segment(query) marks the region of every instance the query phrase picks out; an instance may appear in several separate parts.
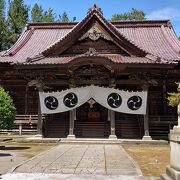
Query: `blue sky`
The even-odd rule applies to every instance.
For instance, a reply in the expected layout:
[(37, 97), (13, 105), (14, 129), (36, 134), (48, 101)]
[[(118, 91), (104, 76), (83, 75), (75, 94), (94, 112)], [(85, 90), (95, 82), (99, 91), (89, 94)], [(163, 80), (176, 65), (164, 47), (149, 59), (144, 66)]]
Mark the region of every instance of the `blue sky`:
[(132, 8), (136, 8), (140, 10), (143, 10), (146, 14), (146, 18), (149, 19), (170, 19), (177, 35), (180, 36), (180, 0), (24, 0), (26, 4), (31, 5), (31, 8), (36, 2), (41, 5), (42, 5), (43, 9), (46, 9), (50, 7), (53, 8), (56, 14), (62, 14), (65, 10), (68, 14), (68, 16), (72, 19), (75, 15), (78, 21), (82, 20), (83, 18), (86, 14), (88, 10), (94, 3), (98, 5), (103, 11), (104, 15), (107, 19), (111, 18), (112, 14), (119, 13), (127, 12), (131, 10)]

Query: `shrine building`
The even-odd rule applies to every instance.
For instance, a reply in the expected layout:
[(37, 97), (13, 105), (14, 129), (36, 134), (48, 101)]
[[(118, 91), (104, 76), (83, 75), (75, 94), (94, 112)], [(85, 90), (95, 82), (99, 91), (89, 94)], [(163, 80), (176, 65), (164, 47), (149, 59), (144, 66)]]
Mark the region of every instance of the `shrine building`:
[[(38, 126), (37, 133), (45, 137), (53, 137), (64, 138), (68, 137), (87, 138), (108, 138), (155, 139), (167, 139), (169, 131), (173, 125), (177, 123), (177, 117), (176, 108), (169, 107), (167, 101), (167, 93), (176, 90), (175, 82), (180, 81), (180, 43), (169, 20), (159, 20), (123, 21), (111, 22), (104, 17), (101, 9), (94, 5), (87, 13), (83, 20), (79, 22), (59, 23), (29, 23), (26, 27), (16, 43), (8, 50), (0, 53), (0, 83), (12, 97), (17, 111), (17, 115), (38, 115)], [(49, 94), (44, 100), (40, 101), (39, 96)]]

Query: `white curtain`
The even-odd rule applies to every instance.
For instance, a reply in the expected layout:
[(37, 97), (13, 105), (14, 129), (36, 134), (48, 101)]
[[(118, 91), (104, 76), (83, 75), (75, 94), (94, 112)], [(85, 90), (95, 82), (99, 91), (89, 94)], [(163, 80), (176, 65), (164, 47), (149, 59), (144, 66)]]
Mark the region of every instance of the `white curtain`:
[(91, 98), (92, 98), (97, 102), (108, 109), (119, 112), (133, 114), (146, 114), (147, 94), (147, 92), (145, 91), (130, 92), (112, 88), (108, 88), (91, 85), (91, 86), (82, 87), (78, 88), (73, 88), (59, 92), (39, 92), (40, 99), (41, 105), (41, 112), (44, 114), (50, 114), (63, 112), (71, 110), (76, 108), (80, 106), (86, 102)]

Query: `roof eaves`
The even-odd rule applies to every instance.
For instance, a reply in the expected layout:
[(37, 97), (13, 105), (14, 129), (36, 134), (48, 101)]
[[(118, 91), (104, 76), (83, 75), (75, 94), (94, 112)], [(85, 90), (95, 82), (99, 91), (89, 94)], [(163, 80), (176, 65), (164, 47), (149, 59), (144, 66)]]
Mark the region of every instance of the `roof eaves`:
[(172, 26), (170, 20), (121, 20), (119, 21), (110, 21), (113, 25), (117, 27), (118, 28), (131, 27), (135, 28), (133, 27), (161, 27), (163, 24), (166, 28), (166, 26), (170, 27)]

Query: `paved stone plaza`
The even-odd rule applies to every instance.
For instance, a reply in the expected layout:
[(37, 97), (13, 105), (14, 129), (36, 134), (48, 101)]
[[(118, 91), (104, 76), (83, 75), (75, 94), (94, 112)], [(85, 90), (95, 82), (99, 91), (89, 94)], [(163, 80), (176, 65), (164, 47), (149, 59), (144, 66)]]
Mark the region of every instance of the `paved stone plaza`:
[(26, 162), (19, 166), (15, 168), (13, 172), (18, 173), (44, 173), (51, 174), (55, 173), (66, 174), (75, 174), (108, 175), (124, 175), (137, 176), (142, 175), (140, 170), (136, 163), (131, 159), (120, 145), (94, 145), (96, 144), (89, 145), (85, 145), (61, 144), (44, 153), (38, 155)]

